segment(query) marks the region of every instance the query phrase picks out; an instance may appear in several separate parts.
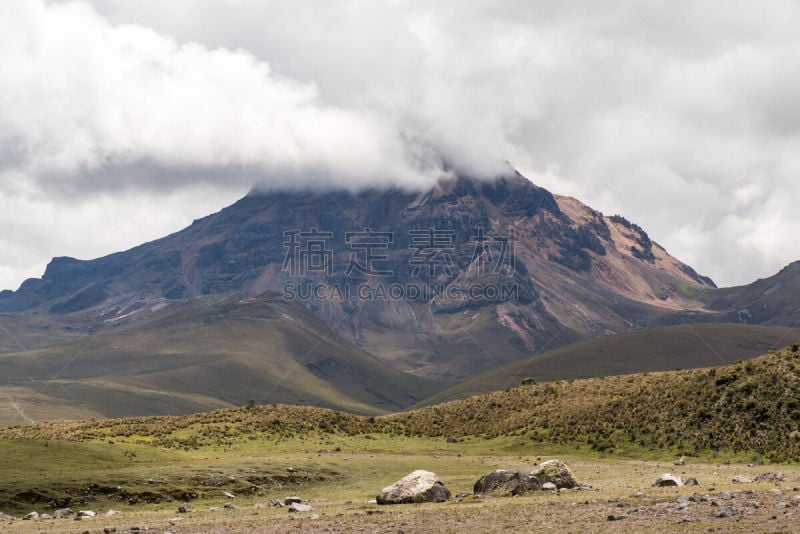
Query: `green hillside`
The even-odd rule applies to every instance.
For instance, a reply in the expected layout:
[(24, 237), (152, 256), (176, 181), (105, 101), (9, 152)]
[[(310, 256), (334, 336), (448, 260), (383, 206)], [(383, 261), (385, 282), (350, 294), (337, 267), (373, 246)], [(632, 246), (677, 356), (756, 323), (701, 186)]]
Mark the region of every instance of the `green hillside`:
[(371, 355), (331, 333), (322, 322), (304, 308), (275, 297), (243, 298), (239, 294), (204, 298), (186, 303), (178, 311), (128, 329), (85, 337), (70, 343), (27, 352), (0, 355), (0, 394), (7, 402), (0, 404), (0, 424), (9, 425), (44, 419), (180, 414), (258, 403), (308, 404), (372, 415), (401, 410), (443, 389), (440, 384), (391, 369)]
[(694, 324), (665, 327), (617, 335), (605, 336), (572, 344), (487, 371), (427, 399), (421, 404), (430, 405), (515, 386), (527, 378), (539, 381), (566, 380), (647, 372), (715, 366), (760, 356), (771, 349), (780, 347), (800, 336), (800, 330), (787, 328), (730, 324)]
[(468, 443), (480, 439), (502, 439), (511, 450), (547, 447), (565, 447), (577, 451), (663, 456), (719, 453), (744, 454), (757, 461), (800, 461), (800, 347), (796, 345), (755, 359), (714, 368), (652, 373), (527, 385), (419, 409), (371, 418), (313, 407), (289, 406), (259, 406), (177, 417), (151, 417), (99, 421), (55, 422), (0, 430), (0, 439), (19, 439), (93, 441), (109, 439), (179, 449), (304, 436), (367, 437), (384, 440), (388, 451), (395, 438), (458, 436)]

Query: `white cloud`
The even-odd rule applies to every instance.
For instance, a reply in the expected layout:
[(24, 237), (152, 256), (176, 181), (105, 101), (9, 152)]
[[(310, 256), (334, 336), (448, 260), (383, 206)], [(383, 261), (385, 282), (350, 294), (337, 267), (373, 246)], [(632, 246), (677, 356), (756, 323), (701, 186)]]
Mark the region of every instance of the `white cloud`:
[[(621, 213), (640, 224), (671, 252), (726, 285), (769, 275), (797, 257), (790, 239), (800, 231), (800, 214), (788, 200), (800, 197), (800, 103), (800, 37), (796, 29), (800, 6), (787, 0), (758, 5), (726, 2), (563, 2), (515, 0), (476, 2), (371, 1), (137, 0), (60, 1), (10, 0), (0, 6), (0, 61), (0, 149), (1, 183), (28, 184), (5, 188), (0, 210), (23, 209), (6, 197), (38, 194), (51, 204), (83, 194), (113, 202), (132, 191), (161, 203), (159, 213), (176, 211), (162, 200), (185, 188), (203, 184), (235, 194), (257, 181), (275, 185), (320, 182), (356, 186), (368, 183), (425, 183), (439, 172), (438, 155), (465, 172), (491, 175), (505, 159), (556, 193), (570, 194), (608, 213)], [(94, 255), (127, 245), (131, 240), (92, 249), (61, 245), (54, 239), (38, 248), (38, 265), (54, 254)], [(4, 256), (5, 272), (31, 273), (20, 261)], [(72, 219), (103, 216), (74, 211)]]

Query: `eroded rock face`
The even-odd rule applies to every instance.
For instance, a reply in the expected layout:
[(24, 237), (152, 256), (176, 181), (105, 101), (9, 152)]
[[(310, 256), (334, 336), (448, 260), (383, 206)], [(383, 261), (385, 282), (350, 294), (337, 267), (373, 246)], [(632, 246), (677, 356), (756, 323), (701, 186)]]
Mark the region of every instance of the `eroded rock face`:
[(383, 489), (375, 499), (378, 505), (430, 502), (444, 502), (450, 498), (451, 493), (437, 475), (429, 471), (417, 470), (404, 477), (395, 483)]
[(544, 462), (531, 472), (530, 476), (542, 485), (548, 482), (553, 483), (559, 489), (571, 489), (577, 487), (578, 483), (574, 475), (564, 462), (555, 459)]
[(510, 495), (517, 495), (541, 489), (541, 485), (538, 480), (520, 471), (506, 470), (496, 470), (481, 477), (474, 485), (473, 490), (475, 494)]

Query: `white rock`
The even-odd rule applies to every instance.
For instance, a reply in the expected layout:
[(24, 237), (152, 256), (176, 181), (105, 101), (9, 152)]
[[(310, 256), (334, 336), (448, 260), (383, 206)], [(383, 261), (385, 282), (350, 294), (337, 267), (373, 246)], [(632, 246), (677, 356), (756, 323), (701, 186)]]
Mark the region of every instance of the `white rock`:
[(377, 505), (429, 502), (443, 502), (450, 498), (451, 493), (435, 473), (418, 469), (391, 485), (384, 488), (376, 498)]

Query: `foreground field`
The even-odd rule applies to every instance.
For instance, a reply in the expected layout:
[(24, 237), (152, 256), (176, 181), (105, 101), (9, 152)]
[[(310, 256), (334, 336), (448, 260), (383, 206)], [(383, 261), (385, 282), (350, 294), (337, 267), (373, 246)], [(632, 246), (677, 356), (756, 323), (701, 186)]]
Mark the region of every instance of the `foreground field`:
[[(675, 532), (792, 532), (800, 519), (800, 507), (793, 506), (792, 497), (800, 492), (800, 466), (749, 466), (722, 461), (716, 464), (689, 458), (684, 466), (674, 466), (671, 461), (647, 461), (586, 455), (570, 455), (567, 451), (517, 450), (509, 440), (468, 440), (457, 444), (429, 438), (338, 437), (320, 436), (263, 442), (243, 442), (227, 448), (207, 447), (192, 451), (169, 451), (154, 447), (115, 442), (65, 443), (14, 440), (0, 443), (5, 452), (0, 462), (2, 495), (29, 495), (51, 491), (64, 495), (77, 488), (81, 494), (68, 503), (74, 510), (91, 509), (101, 514), (112, 508), (119, 514), (89, 518), (79, 522), (70, 519), (0, 522), (0, 531), (14, 533), (135, 532), (135, 527), (150, 532), (197, 533), (248, 532), (461, 532), (527, 532), (552, 530), (561, 532), (642, 531)], [(479, 476), (498, 468), (530, 470), (537, 463), (552, 457), (553, 452), (569, 464), (579, 480), (593, 485), (591, 490), (540, 491), (521, 497), (455, 498), (440, 504), (381, 506), (368, 503), (384, 487), (417, 468), (435, 471), (455, 495), (472, 492), (472, 486)], [(655, 488), (651, 485), (664, 471), (699, 479), (699, 487)], [(315, 509), (311, 512), (292, 514), (267, 502), (296, 494)], [(731, 481), (737, 476), (749, 477), (782, 470), (785, 480), (736, 484)], [(17, 501), (15, 513), (54, 511), (45, 501), (22, 505)], [(715, 501), (679, 504), (677, 499), (697, 493)], [(183, 496), (195, 496), (189, 513), (176, 513)], [(727, 506), (734, 507), (733, 517), (716, 517)], [(621, 514), (628, 518), (611, 522), (607, 516)], [(232, 500), (223, 496), (224, 490), (236, 495)], [(236, 509), (224, 509), (226, 502), (236, 505)]]
[[(62, 507), (99, 512), (99, 516), (78, 522), (68, 519), (0, 522), (2, 532), (143, 532), (201, 533), (232, 532), (535, 532), (552, 529), (561, 532), (793, 532), (800, 519), (800, 345), (756, 359), (717, 368), (528, 385), (440, 405), (375, 418), (306, 406), (267, 405), (180, 416), (88, 421), (63, 421), (0, 429), (0, 512), (20, 517), (32, 511), (51, 514)], [(590, 489), (534, 493), (516, 497), (475, 498), (469, 494), (479, 477), (498, 468), (530, 471), (537, 463), (555, 457), (565, 461)], [(381, 489), (416, 469), (434, 471), (455, 496), (446, 503), (378, 507), (370, 502)], [(652, 483), (665, 471), (699, 480), (698, 486), (654, 488)], [(296, 493), (314, 510), (294, 514), (268, 503)], [(192, 510), (178, 514), (178, 507), (187, 500)], [(686, 465), (673, 465), (675, 457), (686, 455)], [(735, 484), (734, 477), (752, 479)], [(610, 515), (626, 516), (609, 522)], [(119, 513), (102, 515), (111, 508)]]

